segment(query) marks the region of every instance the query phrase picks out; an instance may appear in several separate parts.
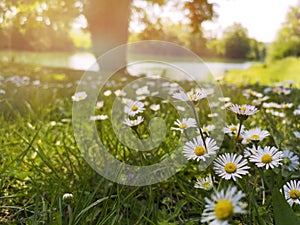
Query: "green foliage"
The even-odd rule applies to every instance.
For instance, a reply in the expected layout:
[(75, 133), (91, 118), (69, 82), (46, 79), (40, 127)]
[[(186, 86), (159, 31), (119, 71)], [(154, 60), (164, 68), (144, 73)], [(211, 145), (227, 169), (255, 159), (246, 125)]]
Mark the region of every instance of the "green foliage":
[(0, 35), (2, 39), (0, 46), (2, 48), (25, 50), (71, 50), (73, 47), (72, 42), (68, 35), (72, 22), (80, 13), (80, 9), (75, 5), (75, 1), (71, 0), (63, 1), (40, 1), (36, 0), (22, 1), (17, 0), (15, 1), (2, 1), (0, 7), (0, 11), (3, 11), (2, 17), (3, 21), (0, 25), (1, 29)]
[(250, 38), (250, 51), (248, 53), (247, 58), (251, 60), (260, 61), (264, 61), (264, 60), (266, 56), (266, 45), (263, 43), (256, 40), (252, 38)]
[(279, 191), (278, 188), (274, 188), (274, 189), (272, 192), (272, 202), (274, 210), (274, 220), (276, 225), (285, 225), (287, 224), (292, 225), (296, 225), (300, 224), (300, 220), (299, 217), (296, 216), (290, 206), (286, 201), (283, 196)]
[(220, 57), (224, 57), (230, 59), (238, 59), (263, 60), (265, 57), (265, 45), (252, 38), (249, 38), (247, 31), (241, 24), (236, 23), (224, 29), (221, 39), (212, 38), (207, 44), (207, 48), (211, 51), (212, 54)]
[(192, 33), (195, 34), (199, 33), (202, 34), (201, 24), (205, 21), (210, 20), (213, 18), (214, 14), (213, 7), (214, 3), (210, 3), (206, 0), (192, 0), (190, 1), (186, 1), (184, 4), (185, 9), (187, 9), (189, 13), (187, 14), (190, 21), (190, 25), (192, 28)]
[(146, 7), (143, 7), (133, 4), (133, 11), (132, 15), (144, 28), (143, 30), (137, 33), (132, 33), (129, 41), (138, 40), (161, 40), (168, 41), (179, 44), (191, 50), (197, 54), (204, 56), (208, 54), (206, 46), (206, 40), (203, 35), (203, 31), (201, 26), (204, 21), (211, 20), (215, 15), (213, 8), (214, 4), (210, 3), (206, 0), (196, 0), (190, 1), (184, 0), (186, 1), (174, 1), (169, 8), (179, 11), (188, 19), (188, 23), (183, 22), (179, 22), (179, 24), (173, 24), (172, 20), (165, 19), (167, 18), (162, 19), (160, 14), (154, 13), (152, 12), (157, 9), (159, 5), (161, 13), (164, 13), (164, 5), (159, 4), (156, 1), (148, 1)]
[(271, 44), (268, 53), (267, 61), (271, 61), (284, 58), (284, 57), (293, 56), (300, 56), (300, 29), (299, 31), (300, 23), (300, 2), (297, 3), (299, 4), (295, 6), (290, 8), (289, 12), (287, 13), (286, 20), (283, 24), (277, 35), (276, 40), (272, 43)]
[(222, 47), (222, 53), (225, 57), (235, 59), (246, 59), (248, 54), (249, 54), (250, 48), (250, 41), (247, 34), (247, 30), (240, 24), (236, 23), (231, 26), (230, 26), (225, 29), (221, 40), (220, 43)]

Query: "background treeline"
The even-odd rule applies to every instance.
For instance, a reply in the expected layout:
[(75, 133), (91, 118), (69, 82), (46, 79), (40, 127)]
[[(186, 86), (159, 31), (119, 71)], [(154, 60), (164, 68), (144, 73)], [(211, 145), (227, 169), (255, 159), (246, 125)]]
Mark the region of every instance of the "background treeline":
[[(214, 8), (214, 4), (202, 0), (184, 1), (171, 1), (175, 4), (170, 6), (170, 2), (162, 0), (150, 1), (133, 1), (127, 0), (132, 15), (128, 18), (131, 22), (129, 28), (128, 38), (129, 42), (143, 40), (163, 40), (172, 42), (188, 48), (202, 57), (222, 59), (257, 60), (262, 61), (266, 58), (271, 61), (290, 56), (300, 56), (300, 2), (290, 9), (274, 43), (263, 43), (249, 37), (247, 29), (240, 24), (236, 23), (224, 29), (220, 36), (203, 29), (202, 23), (218, 18)], [(101, 20), (101, 15), (93, 14), (93, 10), (86, 10), (93, 8), (93, 4), (103, 4), (103, 0), (98, 1), (86, 0), (79, 1), (71, 0), (66, 0), (59, 4), (55, 4), (55, 1), (28, 1), (27, 5), (19, 1), (6, 1), (0, 7), (0, 50), (8, 49), (13, 50), (42, 51), (66, 51), (85, 50), (92, 51), (93, 42), (97, 37), (89, 24), (96, 23)], [(182, 12), (185, 16), (183, 20), (175, 23), (171, 19), (161, 18), (159, 13), (155, 14), (155, 10), (162, 12), (165, 8)], [(152, 49), (153, 53), (158, 50)]]

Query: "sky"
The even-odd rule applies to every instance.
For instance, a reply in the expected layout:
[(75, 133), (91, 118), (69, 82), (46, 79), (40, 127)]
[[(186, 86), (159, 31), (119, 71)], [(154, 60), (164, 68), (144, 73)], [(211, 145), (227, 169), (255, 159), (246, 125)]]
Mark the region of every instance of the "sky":
[(243, 27), (247, 28), (249, 37), (254, 38), (259, 41), (266, 42), (272, 42), (275, 38), (277, 32), (280, 28), (283, 21), (284, 23), (286, 14), (290, 6), (294, 6), (297, 5), (298, 0), (213, 0), (209, 2), (213, 2), (219, 4), (214, 8), (219, 16), (214, 22), (205, 22), (203, 25), (205, 29), (212, 30), (216, 32), (220, 31), (236, 22), (241, 23)]

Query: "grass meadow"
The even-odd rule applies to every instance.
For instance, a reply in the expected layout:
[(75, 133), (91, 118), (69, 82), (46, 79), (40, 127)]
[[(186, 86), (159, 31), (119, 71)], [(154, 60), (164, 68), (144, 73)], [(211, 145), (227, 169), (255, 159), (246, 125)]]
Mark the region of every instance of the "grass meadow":
[[(113, 224), (132, 225), (136, 224), (171, 225), (215, 224), (254, 225), (299, 225), (300, 209), (300, 175), (299, 170), (300, 142), (300, 107), (299, 72), (287, 69), (283, 71), (281, 62), (277, 62), (274, 69), (257, 66), (241, 73), (248, 74), (243, 83), (233, 79), (237, 72), (229, 72), (235, 75), (218, 81), (224, 97), (212, 102), (207, 101), (206, 94), (213, 95), (210, 84), (204, 84), (204, 90), (195, 89), (194, 84), (186, 81), (177, 83), (185, 89), (181, 92), (173, 89), (178, 86), (167, 82), (158, 87), (169, 89), (170, 96), (162, 101), (156, 97), (152, 89), (156, 84), (155, 79), (146, 84), (133, 86), (132, 91), (137, 94), (137, 99), (127, 99), (126, 94), (119, 91), (129, 82), (135, 82), (136, 77), (120, 73), (108, 80), (99, 96), (99, 104), (95, 109), (95, 115), (100, 116), (91, 118), (96, 124), (98, 134), (108, 151), (119, 161), (140, 166), (150, 165), (170, 156), (177, 145), (187, 162), (185, 166), (177, 170), (173, 176), (158, 183), (138, 187), (119, 184), (108, 180), (94, 171), (86, 161), (75, 140), (72, 122), (72, 105), (86, 101), (85, 97), (79, 97), (75, 95), (78, 82), (83, 74), (79, 71), (24, 65), (1, 64), (0, 83), (0, 182), (1, 189), (0, 200), (0, 224), (52, 224), (57, 225), (74, 224)], [(162, 117), (166, 123), (166, 137), (152, 152), (137, 152), (121, 143), (112, 128), (111, 120), (113, 103), (116, 98), (122, 99), (122, 109), (128, 106), (129, 114), (120, 121), (120, 130), (124, 126), (128, 128), (136, 138), (144, 139), (150, 136), (148, 120), (155, 117)], [(219, 115), (214, 113), (213, 108), (221, 108), (225, 113), (225, 125), (221, 127), (213, 123)], [(181, 93), (176, 100), (189, 97), (188, 105), (176, 108), (170, 104), (170, 99), (176, 99), (176, 94)], [(188, 123), (180, 117), (180, 110), (186, 111), (188, 106), (194, 114)], [(214, 132), (224, 134), (223, 140), (214, 140)], [(255, 82), (257, 77), (265, 72), (260, 83)], [(295, 59), (287, 59), (288, 63), (294, 63)], [(286, 71), (293, 76), (281, 75)], [(276, 78), (271, 75), (276, 70)], [(282, 82), (286, 80), (294, 80), (294, 82)], [(128, 124), (124, 124), (126, 117)]]

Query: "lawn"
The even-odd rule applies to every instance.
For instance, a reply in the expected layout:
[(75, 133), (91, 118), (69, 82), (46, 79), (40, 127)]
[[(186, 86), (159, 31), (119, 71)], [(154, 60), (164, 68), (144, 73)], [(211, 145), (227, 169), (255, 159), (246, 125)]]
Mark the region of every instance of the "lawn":
[(286, 58), (282, 60), (267, 63), (263, 64), (259, 63), (260, 64), (255, 64), (249, 69), (244, 71), (242, 70), (232, 70), (228, 72), (225, 76), (226, 81), (239, 85), (252, 84), (258, 83), (262, 85), (270, 85), (275, 86), (273, 85), (281, 81), (286, 81), (290, 80), (295, 82), (295, 85), (298, 89), (300, 86), (300, 78), (299, 74), (300, 68), (300, 58), (289, 57), (291, 58)]
[[(288, 82), (275, 86), (276, 81), (294, 80), (297, 87), (300, 83), (296, 70), (292, 71), (299, 63), (297, 59), (286, 59), (284, 70), (280, 61), (273, 66), (256, 66), (244, 72), (243, 84), (229, 77), (241, 72), (233, 71), (217, 84), (201, 83), (201, 89), (196, 89), (194, 81), (171, 82), (154, 78), (135, 77), (119, 72), (108, 80), (90, 79), (77, 90), (83, 72), (79, 71), (13, 64), (1, 64), (0, 85), (0, 171), (1, 194), (0, 199), (0, 223), (5, 224), (142, 224), (177, 225), (208, 224), (214, 220), (219, 224), (257, 224), (298, 225), (300, 214), (299, 137), (300, 91)], [(123, 169), (110, 164), (109, 157), (114, 158), (119, 162), (136, 166), (137, 170)], [(172, 159), (165, 167), (147, 171), (148, 166), (159, 164), (166, 159)], [(92, 102), (89, 97), (101, 87), (100, 92)], [(255, 83), (257, 75), (265, 72), (259, 84)], [(98, 138), (88, 139), (95, 130)], [(95, 118), (88, 114), (91, 107)], [(241, 107), (231, 104), (249, 104)], [(147, 169), (140, 174), (140, 167)], [(186, 98), (194, 101), (179, 101)], [(109, 152), (108, 160), (104, 155)]]

